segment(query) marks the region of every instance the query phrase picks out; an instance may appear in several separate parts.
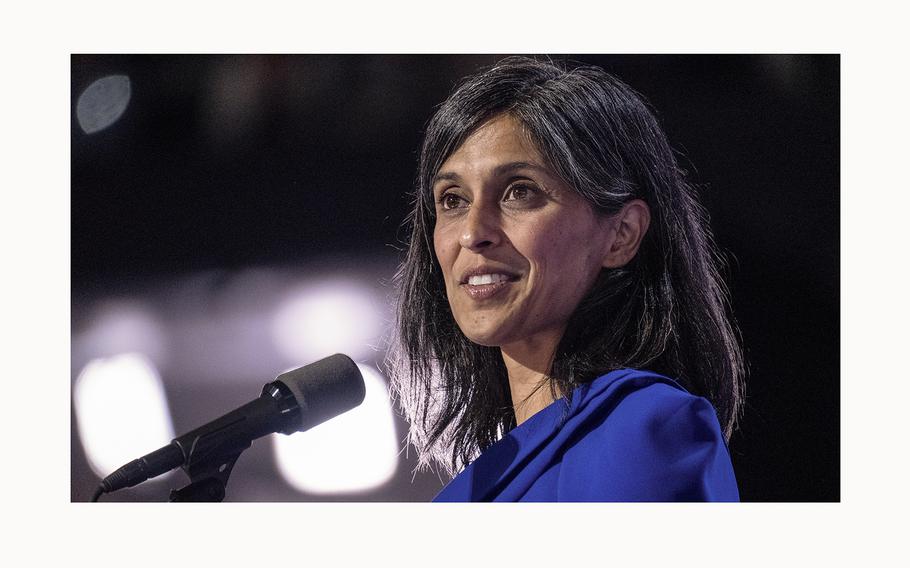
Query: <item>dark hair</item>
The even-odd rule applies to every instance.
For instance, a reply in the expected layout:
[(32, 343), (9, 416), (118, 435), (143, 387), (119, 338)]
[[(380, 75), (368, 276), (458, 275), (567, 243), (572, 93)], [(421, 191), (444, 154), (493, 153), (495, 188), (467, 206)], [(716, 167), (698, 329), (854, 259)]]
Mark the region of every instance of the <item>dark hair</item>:
[(728, 292), (718, 272), (723, 263), (713, 243), (705, 210), (699, 205), (694, 187), (687, 183), (661, 128), (637, 92), (598, 67), (580, 66), (570, 69), (524, 57), (510, 57), (463, 81), (437, 111), (428, 124), (421, 151), (412, 210), (406, 222), (411, 238), (395, 281), (398, 287), (396, 332), (388, 361), (392, 390), (411, 425), (409, 440), (418, 448), (419, 467), (437, 463), (453, 474), (515, 425), (507, 374), (499, 349), (471, 343), (459, 329), (450, 310), (432, 238), (436, 218), (431, 181), (442, 164), (474, 130), (493, 117), (506, 113), (519, 120), (555, 172), (599, 212), (612, 215), (631, 199), (643, 199), (651, 210), (651, 223), (635, 258), (622, 268), (603, 269), (589, 293), (579, 303), (557, 348), (549, 376), (552, 392), (563, 395), (611, 370), (627, 367), (649, 369), (672, 377), (691, 392), (712, 401), (727, 440), (737, 421), (743, 396), (744, 368), (737, 330), (729, 309)]

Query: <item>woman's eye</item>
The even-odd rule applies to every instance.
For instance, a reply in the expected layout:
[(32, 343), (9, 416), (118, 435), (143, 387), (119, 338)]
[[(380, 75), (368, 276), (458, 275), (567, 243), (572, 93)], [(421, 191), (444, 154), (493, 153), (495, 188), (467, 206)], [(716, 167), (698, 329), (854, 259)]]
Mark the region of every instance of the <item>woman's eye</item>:
[(509, 187), (507, 190), (504, 197), (504, 201), (526, 201), (532, 199), (538, 191), (536, 187), (525, 184), (517, 184)]
[(439, 200), (442, 209), (445, 210), (456, 209), (464, 206), (464, 199), (454, 194), (450, 193), (446, 193), (441, 196)]

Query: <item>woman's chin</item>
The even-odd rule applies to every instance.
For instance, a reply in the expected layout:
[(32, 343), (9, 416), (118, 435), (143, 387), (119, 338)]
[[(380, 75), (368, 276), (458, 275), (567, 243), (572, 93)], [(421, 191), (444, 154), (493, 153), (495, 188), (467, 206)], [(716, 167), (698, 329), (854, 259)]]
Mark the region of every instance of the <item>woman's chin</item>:
[(500, 347), (505, 341), (505, 336), (500, 328), (477, 328), (479, 327), (468, 328), (462, 327), (461, 329), (465, 336), (472, 342), (479, 345), (489, 347)]

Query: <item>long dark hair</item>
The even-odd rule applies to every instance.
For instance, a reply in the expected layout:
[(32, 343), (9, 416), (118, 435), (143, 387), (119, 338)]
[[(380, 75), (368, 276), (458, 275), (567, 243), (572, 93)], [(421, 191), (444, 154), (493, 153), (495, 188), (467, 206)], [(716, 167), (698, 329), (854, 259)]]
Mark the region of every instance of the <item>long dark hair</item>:
[(744, 365), (737, 331), (730, 312), (727, 290), (718, 272), (723, 263), (713, 243), (705, 210), (699, 205), (694, 187), (687, 183), (659, 124), (639, 95), (626, 85), (596, 66), (565, 67), (524, 57), (510, 57), (463, 81), (437, 111), (428, 124), (421, 151), (411, 213), (406, 221), (411, 240), (395, 280), (398, 288), (396, 332), (387, 360), (393, 392), (411, 425), (409, 441), (417, 447), (420, 466), (439, 464), (450, 474), (456, 472), (515, 425), (507, 374), (499, 349), (471, 343), (458, 328), (447, 301), (442, 273), (432, 244), (435, 216), (431, 181), (441, 165), (477, 127), (497, 115), (508, 114), (522, 122), (551, 168), (598, 211), (609, 216), (632, 199), (643, 199), (651, 210), (651, 224), (635, 258), (623, 268), (603, 269), (591, 290), (577, 308), (558, 347), (548, 377), (554, 394), (568, 395), (578, 386), (619, 367), (646, 368), (672, 377), (691, 392), (712, 401), (727, 439), (737, 423), (743, 396)]

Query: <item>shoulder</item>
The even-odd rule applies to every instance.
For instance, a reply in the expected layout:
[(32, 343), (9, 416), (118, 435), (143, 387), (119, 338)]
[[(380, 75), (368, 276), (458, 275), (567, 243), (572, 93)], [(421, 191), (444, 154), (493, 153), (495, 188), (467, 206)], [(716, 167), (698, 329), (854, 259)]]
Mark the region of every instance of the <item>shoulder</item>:
[[(713, 406), (704, 398), (693, 395), (673, 380), (658, 374), (639, 370), (623, 370), (615, 372), (617, 377), (604, 376), (595, 381), (587, 395), (587, 403), (595, 407), (606, 407), (609, 411), (605, 418), (612, 428), (604, 429), (603, 434), (610, 435), (621, 433), (648, 436), (681, 436), (692, 432), (692, 428), (704, 428), (720, 436), (720, 427)], [(606, 388), (597, 388), (600, 380), (604, 380)], [(680, 428), (687, 424), (691, 428)]]
[(573, 403), (576, 429), (575, 440), (564, 456), (564, 466), (590, 475), (586, 487), (572, 487), (571, 491), (579, 490), (593, 499), (601, 497), (611, 500), (739, 500), (728, 452), (713, 406), (705, 399), (691, 394), (669, 378), (645, 371), (622, 369), (599, 378), (577, 395), (581, 398)]
[(623, 369), (603, 376), (592, 382), (589, 388), (579, 393), (576, 414), (588, 417), (584, 444), (600, 447), (622, 445), (639, 454), (651, 452), (662, 456), (688, 450), (705, 442), (724, 442), (714, 408), (706, 399), (691, 394), (673, 380), (655, 373), (630, 369)]

